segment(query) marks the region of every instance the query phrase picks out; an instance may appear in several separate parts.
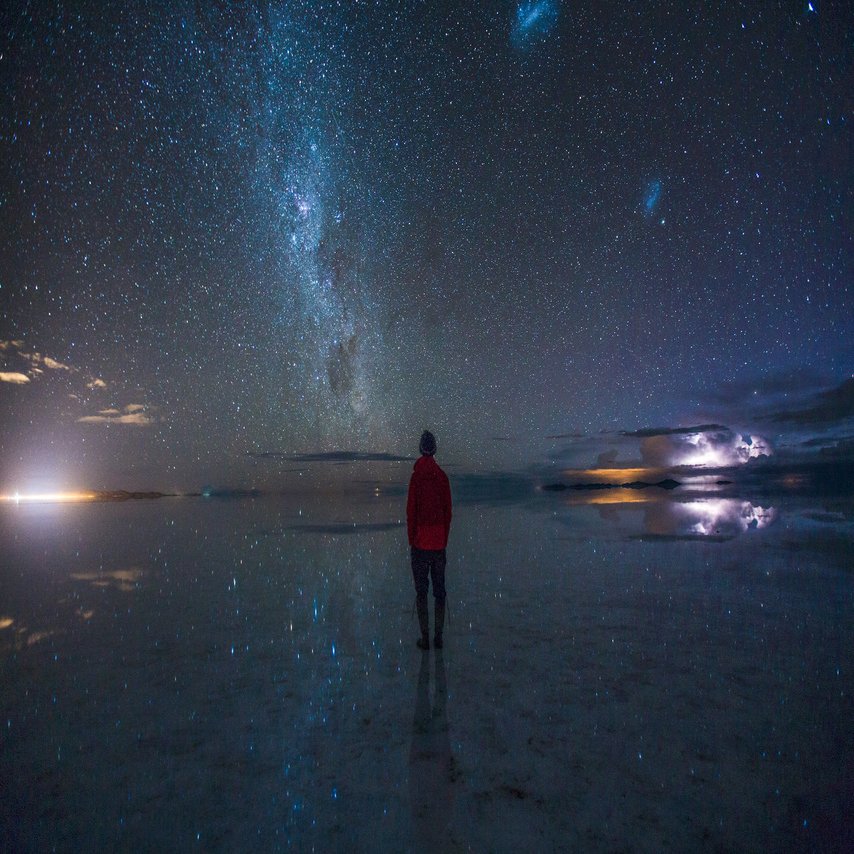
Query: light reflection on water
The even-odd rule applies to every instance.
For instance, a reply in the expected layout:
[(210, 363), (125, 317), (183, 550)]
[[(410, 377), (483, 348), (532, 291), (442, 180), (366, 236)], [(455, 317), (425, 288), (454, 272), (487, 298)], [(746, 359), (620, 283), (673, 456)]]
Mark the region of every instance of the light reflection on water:
[(741, 499), (712, 497), (685, 501), (656, 502), (647, 509), (644, 521), (648, 534), (663, 536), (687, 536), (727, 538), (762, 529), (773, 523), (778, 513), (774, 507), (763, 507)]
[(0, 510), (0, 674), (0, 779), (17, 781), (14, 799), (0, 798), (0, 849), (183, 848), (335, 848), (404, 850), (437, 844), (437, 827), (451, 849), (523, 850), (534, 826), (547, 848), (816, 849), (836, 839), (850, 795), (852, 662), (852, 512), (847, 504), (806, 508), (727, 497), (674, 498), (628, 489), (640, 502), (567, 504), (561, 495), (497, 506), (457, 505), (447, 563), (450, 619), (442, 660), (418, 653), (401, 498), (302, 502), (267, 500), (9, 507)]
[(624, 538), (633, 536), (727, 539), (769, 527), (778, 517), (778, 509), (768, 504), (755, 503), (745, 499), (712, 495), (688, 497), (676, 496), (657, 490), (642, 490), (619, 488), (573, 494), (562, 499), (562, 506), (568, 510), (563, 519), (564, 524), (573, 527), (581, 516), (581, 508), (596, 508), (601, 522), (597, 529), (584, 528), (585, 535), (595, 534), (599, 536)]

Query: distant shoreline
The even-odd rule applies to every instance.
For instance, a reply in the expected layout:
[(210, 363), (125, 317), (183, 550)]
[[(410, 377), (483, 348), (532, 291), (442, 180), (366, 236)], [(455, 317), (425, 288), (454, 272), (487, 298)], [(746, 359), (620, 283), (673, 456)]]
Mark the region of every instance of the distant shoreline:
[[(643, 489), (654, 487), (669, 490), (682, 486), (683, 484), (672, 479), (667, 479), (653, 483), (642, 481), (636, 481), (621, 483), (613, 483), (599, 482), (566, 484), (562, 483), (552, 483), (541, 486), (543, 491), (586, 490), (631, 489)], [(730, 481), (719, 481), (719, 485)]]

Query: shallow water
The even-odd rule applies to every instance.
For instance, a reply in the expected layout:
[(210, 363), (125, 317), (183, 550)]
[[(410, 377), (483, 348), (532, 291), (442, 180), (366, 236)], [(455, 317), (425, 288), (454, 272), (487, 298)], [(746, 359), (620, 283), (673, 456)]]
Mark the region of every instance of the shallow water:
[(845, 850), (854, 801), (852, 505), (790, 505), (719, 497), (627, 501), (547, 495), (524, 502), (457, 504), (448, 556), (449, 624), (443, 653), (418, 651), (401, 497), (351, 499), (161, 500), (0, 508), (0, 781), (0, 849), (303, 850)]

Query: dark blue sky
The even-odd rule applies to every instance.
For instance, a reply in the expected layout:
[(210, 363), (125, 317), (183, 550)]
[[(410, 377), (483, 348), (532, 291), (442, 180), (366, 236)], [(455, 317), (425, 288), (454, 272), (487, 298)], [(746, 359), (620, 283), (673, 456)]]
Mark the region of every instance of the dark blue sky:
[[(384, 2), (372, 3), (11, 3), (4, 8), (0, 38), (0, 341), (0, 491), (31, 482), (86, 486), (179, 486), (287, 478), (285, 455), (349, 451), (407, 456), (424, 426), (437, 432), (443, 457), (466, 469), (520, 468), (549, 460), (586, 465), (619, 445), (622, 460), (639, 457), (624, 433), (716, 422), (796, 451), (804, 441), (843, 442), (852, 435), (848, 380), (852, 374), (850, 98), (851, 17), (843, 3), (636, 4)], [(836, 388), (844, 399), (834, 418), (817, 424), (786, 415), (818, 406)]]

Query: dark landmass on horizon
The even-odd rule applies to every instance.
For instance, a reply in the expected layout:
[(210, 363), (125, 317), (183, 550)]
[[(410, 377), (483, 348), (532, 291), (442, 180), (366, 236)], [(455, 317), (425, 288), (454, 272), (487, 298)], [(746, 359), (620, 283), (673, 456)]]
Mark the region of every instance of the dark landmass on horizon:
[[(621, 483), (608, 483), (600, 482), (567, 484), (563, 483), (552, 483), (541, 486), (543, 491), (584, 490), (601, 490), (625, 488), (632, 489), (644, 489), (652, 487), (656, 487), (667, 490), (672, 490), (684, 484), (672, 479), (665, 479), (657, 482), (634, 481)], [(730, 483), (730, 481), (724, 481), (720, 483)]]

